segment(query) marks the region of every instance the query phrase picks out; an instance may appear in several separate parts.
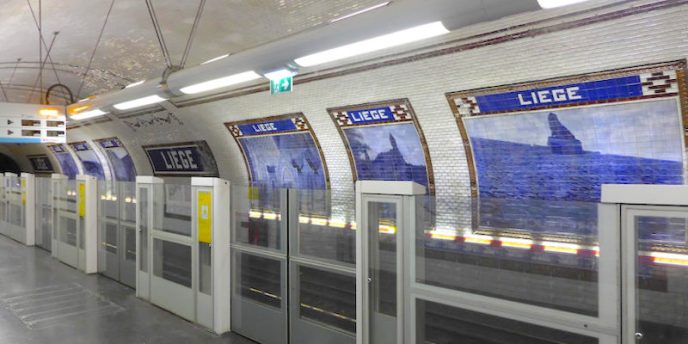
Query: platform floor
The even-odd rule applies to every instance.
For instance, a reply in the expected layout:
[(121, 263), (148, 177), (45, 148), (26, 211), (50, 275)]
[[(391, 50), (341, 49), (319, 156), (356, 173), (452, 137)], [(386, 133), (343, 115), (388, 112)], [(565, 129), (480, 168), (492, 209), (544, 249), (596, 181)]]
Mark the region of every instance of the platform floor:
[(250, 344), (254, 342), (235, 335), (217, 336), (202, 328), (137, 298), (133, 290), (100, 275), (86, 275), (53, 259), (48, 252), (38, 248), (26, 247), (10, 239), (0, 235), (0, 344), (49, 344), (142, 343), (151, 344), (198, 343)]

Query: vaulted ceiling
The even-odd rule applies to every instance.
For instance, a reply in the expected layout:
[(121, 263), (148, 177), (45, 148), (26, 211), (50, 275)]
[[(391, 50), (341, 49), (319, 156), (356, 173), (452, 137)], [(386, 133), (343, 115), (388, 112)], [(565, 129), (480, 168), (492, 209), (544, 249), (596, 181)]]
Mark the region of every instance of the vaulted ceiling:
[[(196, 17), (197, 25), (185, 66), (192, 66), (220, 55), (242, 51), (298, 32), (326, 24), (333, 19), (382, 2), (382, 0), (124, 0), (3, 0), (0, 9), (0, 101), (39, 103), (47, 87), (57, 83), (65, 84), (73, 93), (75, 99), (120, 88), (134, 81), (161, 76), (168, 63), (175, 65), (181, 64)], [(151, 4), (169, 55), (165, 58), (148, 8)], [(54, 88), (50, 101), (64, 103), (66, 94), (63, 88)], [(39, 25), (42, 33), (44, 44), (39, 46)], [(201, 3), (203, 12), (197, 16)]]

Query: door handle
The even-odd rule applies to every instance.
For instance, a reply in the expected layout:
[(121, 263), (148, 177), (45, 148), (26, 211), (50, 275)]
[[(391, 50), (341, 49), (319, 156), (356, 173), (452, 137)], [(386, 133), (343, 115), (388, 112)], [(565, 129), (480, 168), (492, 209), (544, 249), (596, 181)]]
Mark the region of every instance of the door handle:
[(372, 282), (372, 278), (370, 277), (368, 277), (367, 280), (368, 283), (371, 283)]
[(643, 334), (638, 332), (639, 333), (635, 333), (635, 338), (637, 342), (643, 341), (642, 340), (644, 336)]

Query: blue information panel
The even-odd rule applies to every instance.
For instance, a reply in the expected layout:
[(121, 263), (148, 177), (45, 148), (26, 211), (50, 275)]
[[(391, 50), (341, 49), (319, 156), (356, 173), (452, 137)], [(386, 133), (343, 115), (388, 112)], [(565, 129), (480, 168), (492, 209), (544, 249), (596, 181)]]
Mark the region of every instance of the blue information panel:
[(552, 87), (530, 89), (521, 91), (476, 96), (478, 105), (483, 113), (508, 111), (579, 103), (638, 97), (643, 95), (643, 89), (640, 75), (564, 85)]
[(48, 146), (48, 147), (53, 153), (61, 168), (62, 174), (66, 175), (70, 179), (75, 179), (79, 172), (78, 166), (72, 156), (67, 150), (66, 146), (61, 144), (57, 144)]
[(298, 130), (297, 129), (293, 121), (289, 119), (284, 120), (280, 120), (260, 122), (249, 124), (237, 125), (239, 129), (240, 129), (244, 136), (261, 135), (275, 133), (280, 133), (292, 131)]
[(107, 138), (105, 139), (96, 140), (96, 141), (107, 155), (114, 176), (117, 181), (121, 181), (134, 182), (136, 179), (136, 170), (132, 159), (127, 150), (118, 138)]
[(395, 118), (390, 107), (381, 107), (379, 108), (362, 109), (358, 110), (346, 111), (346, 116), (348, 117), (352, 124), (365, 124), (385, 122), (391, 122), (395, 121)]
[(74, 150), (77, 156), (81, 162), (85, 174), (92, 176), (100, 180), (106, 180), (105, 171), (99, 158), (98, 157), (96, 152), (91, 148), (90, 144), (84, 141), (85, 142), (81, 142), (69, 143), (70, 147)]
[(47, 155), (32, 155), (27, 157), (28, 158), (32, 166), (35, 173), (53, 173), (54, 169), (52, 163)]
[(199, 176), (218, 177), (218, 169), (214, 157), (209, 147), (205, 141), (199, 141), (195, 142), (178, 143), (150, 146), (143, 146), (156, 176)]

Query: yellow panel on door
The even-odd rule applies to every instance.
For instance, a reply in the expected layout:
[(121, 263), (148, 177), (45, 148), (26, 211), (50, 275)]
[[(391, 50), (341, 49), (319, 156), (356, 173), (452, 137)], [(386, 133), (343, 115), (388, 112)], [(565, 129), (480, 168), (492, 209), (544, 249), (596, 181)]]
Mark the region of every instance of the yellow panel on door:
[(197, 195), (198, 205), (197, 213), (198, 229), (198, 238), (199, 242), (211, 244), (212, 242), (212, 199), (211, 192), (207, 191), (199, 191)]
[(26, 205), (26, 198), (27, 200), (26, 191), (26, 181), (23, 177), (21, 180), (21, 191), (22, 205)]
[(81, 182), (79, 184), (78, 182), (79, 200), (78, 208), (79, 216), (81, 217), (85, 217), (86, 209), (86, 188), (85, 183)]

